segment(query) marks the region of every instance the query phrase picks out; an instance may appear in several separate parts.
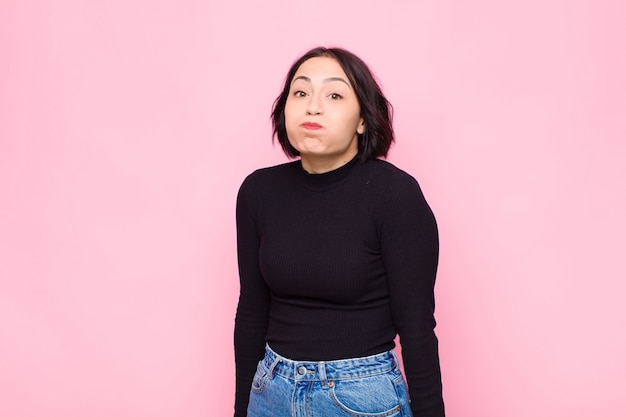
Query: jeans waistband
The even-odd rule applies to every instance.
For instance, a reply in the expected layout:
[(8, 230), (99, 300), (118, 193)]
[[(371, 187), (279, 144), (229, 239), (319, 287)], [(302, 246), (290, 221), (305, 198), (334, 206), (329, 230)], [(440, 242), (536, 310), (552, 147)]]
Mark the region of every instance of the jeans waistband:
[(265, 355), (263, 361), (270, 375), (279, 375), (286, 378), (301, 381), (314, 381), (341, 380), (358, 378), (387, 373), (398, 366), (398, 360), (395, 354), (392, 350), (378, 354), (364, 357), (327, 361), (299, 361), (293, 360), (283, 357), (275, 352), (267, 344)]

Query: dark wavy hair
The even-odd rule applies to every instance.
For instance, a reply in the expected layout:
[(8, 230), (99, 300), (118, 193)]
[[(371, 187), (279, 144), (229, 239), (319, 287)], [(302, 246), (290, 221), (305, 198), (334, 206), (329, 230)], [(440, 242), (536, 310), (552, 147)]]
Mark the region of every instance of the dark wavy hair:
[(351, 52), (341, 48), (335, 48), (317, 47), (307, 52), (293, 63), (286, 77), (283, 90), (274, 102), (271, 117), (273, 128), (273, 138), (277, 139), (286, 155), (290, 158), (299, 157), (299, 151), (294, 148), (289, 141), (286, 130), (284, 111), (293, 78), (300, 66), (309, 59), (316, 57), (328, 57), (336, 60), (346, 74), (352, 87), (356, 93), (365, 127), (364, 133), (358, 136), (358, 154), (360, 159), (371, 159), (379, 157), (386, 157), (389, 149), (395, 139), (392, 124), (393, 108), (382, 92), (380, 87), (365, 62)]

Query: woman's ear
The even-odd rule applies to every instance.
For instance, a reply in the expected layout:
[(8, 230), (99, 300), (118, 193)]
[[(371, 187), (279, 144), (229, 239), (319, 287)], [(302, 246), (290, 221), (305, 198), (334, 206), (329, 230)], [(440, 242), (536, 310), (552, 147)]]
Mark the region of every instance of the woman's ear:
[(361, 118), (359, 124), (357, 128), (357, 132), (359, 135), (363, 134), (365, 130), (365, 125), (364, 120), (365, 119)]

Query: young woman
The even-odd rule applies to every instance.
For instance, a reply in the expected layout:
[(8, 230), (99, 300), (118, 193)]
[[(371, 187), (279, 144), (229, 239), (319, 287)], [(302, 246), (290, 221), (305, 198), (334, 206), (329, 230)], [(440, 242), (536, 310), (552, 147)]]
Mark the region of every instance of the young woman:
[[(390, 416), (444, 417), (437, 337), (434, 332), (434, 287), (438, 258), (438, 237), (435, 219), (414, 178), (382, 159), (394, 140), (390, 106), (365, 63), (355, 55), (340, 48), (316, 48), (303, 55), (289, 70), (283, 91), (275, 101), (272, 116), (274, 133), (287, 156), (298, 160), (252, 173), (241, 186), (237, 201), (238, 257), (241, 289), (235, 324), (235, 354), (237, 374), (235, 417), (279, 417)], [(393, 350), (396, 335), (400, 336), (407, 387)]]

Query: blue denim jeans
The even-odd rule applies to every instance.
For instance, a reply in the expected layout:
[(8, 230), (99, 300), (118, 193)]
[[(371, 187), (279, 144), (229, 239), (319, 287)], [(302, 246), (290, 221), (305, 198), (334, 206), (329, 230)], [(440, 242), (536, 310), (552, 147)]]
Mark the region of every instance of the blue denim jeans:
[(285, 358), (274, 352), (267, 345), (264, 359), (259, 362), (252, 384), (247, 417), (412, 417), (406, 384), (399, 368), (397, 358), (392, 351), (366, 357), (329, 361), (296, 361)]

